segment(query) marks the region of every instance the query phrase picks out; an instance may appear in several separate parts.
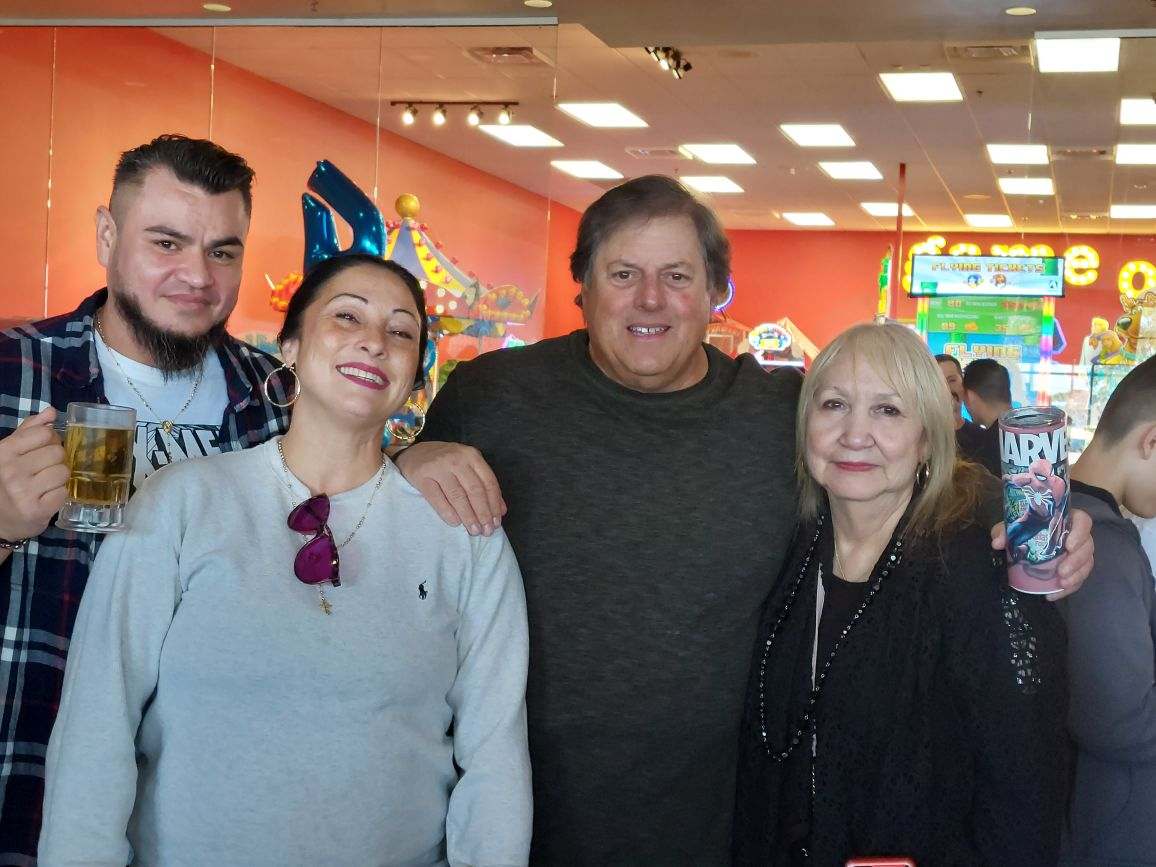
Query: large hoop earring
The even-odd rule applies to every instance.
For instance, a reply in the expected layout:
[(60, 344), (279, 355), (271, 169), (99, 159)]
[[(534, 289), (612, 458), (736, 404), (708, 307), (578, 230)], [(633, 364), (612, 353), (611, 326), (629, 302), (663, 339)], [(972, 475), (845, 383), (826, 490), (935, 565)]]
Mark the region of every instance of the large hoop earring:
[(917, 488), (923, 488), (927, 483), (930, 477), (930, 467), (928, 462), (923, 462), (918, 467), (916, 471), (915, 480)]
[(421, 412), (412, 395), (405, 403), (404, 408), (409, 410), (415, 415), (416, 428), (403, 437), (391, 430), (390, 433), (395, 443), (400, 446), (408, 446), (414, 444), (424, 428), (426, 417), (425, 413)]
[[(272, 405), (279, 408), (287, 408), (293, 405), (300, 395), (301, 391), (301, 384), (295, 370), (295, 364), (283, 365), (269, 373), (263, 382), (263, 392), (268, 402)], [(292, 397), (285, 403), (279, 403), (270, 395), (270, 384), (272, 380), (281, 370), (286, 370), (293, 376), (294, 386)]]

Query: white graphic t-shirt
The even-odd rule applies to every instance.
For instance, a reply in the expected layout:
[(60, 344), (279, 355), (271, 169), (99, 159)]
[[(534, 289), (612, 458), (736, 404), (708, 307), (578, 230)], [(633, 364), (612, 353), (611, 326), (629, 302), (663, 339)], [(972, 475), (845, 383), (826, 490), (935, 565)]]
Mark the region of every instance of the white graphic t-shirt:
[[(103, 373), (106, 398), (110, 404), (136, 409), (137, 423), (134, 446), (133, 490), (137, 488), (145, 478), (160, 467), (193, 457), (204, 456), (220, 452), (219, 433), (228, 399), (225, 376), (217, 355), (210, 350), (203, 363), (203, 374), (195, 369), (164, 379), (160, 370), (130, 359), (107, 346), (98, 334), (94, 334), (98, 359)], [(182, 408), (189, 399), (199, 374), (203, 377), (191, 402), (182, 413)], [(166, 419), (174, 423), (167, 433), (161, 426)], [(147, 403), (143, 402), (137, 391), (143, 395)]]

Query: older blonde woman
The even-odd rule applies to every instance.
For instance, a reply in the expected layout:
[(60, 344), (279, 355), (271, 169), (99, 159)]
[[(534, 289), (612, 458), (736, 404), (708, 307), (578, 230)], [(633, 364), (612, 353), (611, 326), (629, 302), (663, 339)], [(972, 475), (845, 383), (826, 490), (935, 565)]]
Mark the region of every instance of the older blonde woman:
[(1066, 794), (1064, 629), (1048, 601), (1009, 590), (1002, 556), (992, 551), (981, 505), (999, 494), (975, 465), (957, 462), (949, 395), (933, 358), (918, 337), (904, 326), (856, 325), (822, 351), (805, 381), (796, 418), (801, 522), (793, 555), (766, 604), (756, 647), (743, 734), (735, 839), (737, 863), (838, 865), (855, 856), (890, 855), (911, 857), (919, 864), (1054, 864)]

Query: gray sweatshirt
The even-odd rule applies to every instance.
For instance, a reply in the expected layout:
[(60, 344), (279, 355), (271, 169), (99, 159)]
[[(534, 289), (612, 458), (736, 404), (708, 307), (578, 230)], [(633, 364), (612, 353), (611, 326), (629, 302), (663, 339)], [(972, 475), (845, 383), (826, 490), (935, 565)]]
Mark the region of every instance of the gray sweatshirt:
[(1058, 603), (1069, 631), (1070, 727), (1076, 750), (1075, 780), (1061, 864), (1088, 867), (1133, 867), (1156, 864), (1156, 599), (1152, 571), (1135, 526), (1122, 516), (1108, 492), (1073, 482), (1072, 508), (1084, 509), (1092, 516), (1096, 556), (1094, 570), (1080, 591)]
[[(305, 486), (284, 471), (273, 440), (257, 448), (172, 465), (149, 478), (129, 505), (129, 529), (103, 544), (80, 608), (67, 665), (61, 706), (48, 751), (40, 865), (342, 865), (524, 865), (528, 856), (532, 809), (524, 702), (528, 650), (524, 598), (518, 567), (504, 534), (479, 539), (445, 525), (391, 464), (361, 530), (340, 552), (342, 586), (326, 590), (334, 613), (322, 613), (317, 591), (294, 578), (293, 559), (304, 538), (285, 526), (290, 509), (309, 495)], [(353, 529), (377, 480), (332, 498), (331, 526), (338, 543)]]

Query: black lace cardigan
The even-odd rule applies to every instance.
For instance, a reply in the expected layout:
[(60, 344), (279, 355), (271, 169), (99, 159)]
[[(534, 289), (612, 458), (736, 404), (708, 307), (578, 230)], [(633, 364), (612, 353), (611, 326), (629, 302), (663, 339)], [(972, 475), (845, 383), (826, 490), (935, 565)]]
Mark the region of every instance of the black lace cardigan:
[[(816, 707), (817, 735), (809, 863), (826, 867), (856, 856), (905, 855), (922, 867), (949, 865), (1051, 865), (1056, 862), (1067, 789), (1065, 637), (1061, 621), (1052, 603), (1008, 589), (1002, 555), (991, 552), (988, 531), (972, 524), (949, 539), (905, 541), (901, 565), (887, 577), (837, 653)], [(763, 610), (741, 736), (734, 846), (735, 864), (782, 865), (795, 863), (781, 839), (779, 817), (800, 807), (810, 787), (784, 780), (784, 767), (770, 761), (760, 733), (758, 673), (770, 625), (777, 620), (816, 528), (801, 529), (795, 551)], [(782, 751), (809, 696), (817, 563), (830, 570), (831, 532), (828, 520), (796, 600), (766, 661), (766, 737), (772, 748)], [(800, 747), (806, 763), (808, 736)]]

